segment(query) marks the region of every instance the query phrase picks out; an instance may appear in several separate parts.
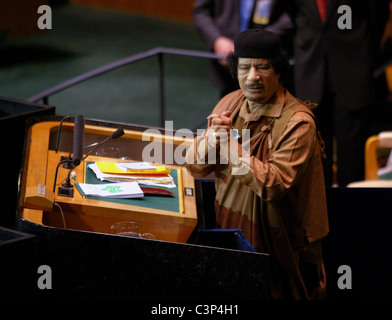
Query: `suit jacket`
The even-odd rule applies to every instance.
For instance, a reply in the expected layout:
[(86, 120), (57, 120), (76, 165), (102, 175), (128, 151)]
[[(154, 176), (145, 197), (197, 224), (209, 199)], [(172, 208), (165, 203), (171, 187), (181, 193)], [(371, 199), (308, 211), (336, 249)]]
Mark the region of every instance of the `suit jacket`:
[[(327, 80), (332, 91), (343, 97), (342, 101), (347, 108), (353, 110), (361, 108), (370, 104), (372, 99), (372, 91), (373, 75), (379, 43), (388, 15), (388, 0), (329, 0), (325, 24), (322, 23), (315, 0), (286, 0), (286, 8), (290, 13), (296, 28), (294, 51), (295, 64), (294, 73), (296, 95), (301, 99), (310, 100), (315, 103), (319, 103), (322, 98)], [(340, 5), (348, 5), (352, 11), (352, 29), (339, 29), (338, 20), (343, 15), (337, 12)]]
[[(204, 43), (208, 51), (213, 51), (213, 46), (215, 41), (218, 37), (223, 36), (233, 39), (239, 33), (240, 17), (239, 15), (241, 0), (196, 0), (194, 5), (193, 14), (193, 22), (196, 29)], [(284, 37), (283, 41), (290, 36), (290, 31), (292, 28), (292, 24), (287, 13), (282, 12), (280, 3), (283, 3), (283, 0), (272, 0), (270, 22), (266, 29), (276, 33)], [(211, 77), (213, 83), (220, 89), (232, 85), (233, 81), (227, 69), (223, 68), (217, 61), (214, 61)]]

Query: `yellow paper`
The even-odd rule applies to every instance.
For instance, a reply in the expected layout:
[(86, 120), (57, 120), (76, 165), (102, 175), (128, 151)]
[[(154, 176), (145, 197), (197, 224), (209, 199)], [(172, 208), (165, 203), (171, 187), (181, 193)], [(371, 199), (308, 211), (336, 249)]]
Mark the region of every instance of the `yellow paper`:
[(155, 175), (160, 174), (158, 175), (170, 174), (171, 170), (172, 169), (168, 169), (163, 165), (158, 166), (154, 169), (150, 169), (138, 170), (129, 169), (123, 170), (116, 165), (116, 163), (112, 162), (102, 162), (98, 161), (96, 163), (100, 171), (104, 173), (115, 174), (138, 174)]

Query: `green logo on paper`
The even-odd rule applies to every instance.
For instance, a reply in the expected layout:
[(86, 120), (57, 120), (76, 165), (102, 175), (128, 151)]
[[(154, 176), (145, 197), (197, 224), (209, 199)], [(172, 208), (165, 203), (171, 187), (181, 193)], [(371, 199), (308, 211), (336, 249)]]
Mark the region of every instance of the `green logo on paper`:
[(122, 192), (122, 189), (121, 191), (120, 186), (107, 186), (104, 188), (100, 190), (105, 191), (107, 191), (111, 193), (115, 193)]

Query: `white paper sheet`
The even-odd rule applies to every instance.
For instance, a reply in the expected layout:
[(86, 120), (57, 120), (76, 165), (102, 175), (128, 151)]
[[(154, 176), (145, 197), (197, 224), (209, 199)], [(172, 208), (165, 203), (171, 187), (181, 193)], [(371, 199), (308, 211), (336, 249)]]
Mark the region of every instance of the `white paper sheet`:
[(140, 198), (144, 197), (144, 194), (137, 182), (123, 182), (119, 183), (99, 184), (94, 184), (78, 183), (79, 186), (82, 190), (84, 195), (89, 196), (103, 197), (114, 198)]

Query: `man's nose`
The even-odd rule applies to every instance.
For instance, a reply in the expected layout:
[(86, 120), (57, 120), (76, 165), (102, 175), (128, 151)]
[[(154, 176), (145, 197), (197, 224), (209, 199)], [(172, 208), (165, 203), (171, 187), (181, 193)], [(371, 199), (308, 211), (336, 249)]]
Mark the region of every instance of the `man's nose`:
[(261, 77), (260, 73), (258, 71), (255, 67), (251, 67), (249, 71), (248, 78), (248, 80), (255, 81), (255, 80), (259, 80)]

